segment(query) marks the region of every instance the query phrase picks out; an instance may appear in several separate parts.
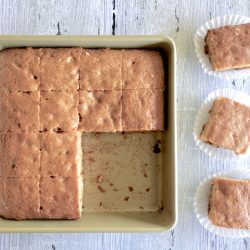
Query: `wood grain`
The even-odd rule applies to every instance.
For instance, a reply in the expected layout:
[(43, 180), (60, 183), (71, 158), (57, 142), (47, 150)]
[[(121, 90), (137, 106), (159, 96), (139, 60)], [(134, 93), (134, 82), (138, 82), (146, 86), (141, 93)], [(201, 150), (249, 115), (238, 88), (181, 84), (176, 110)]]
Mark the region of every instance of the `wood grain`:
[(88, 249), (92, 250), (103, 249), (113, 250), (126, 249), (139, 249), (146, 250), (169, 249), (250, 249), (250, 242), (247, 238), (237, 240), (218, 237), (204, 230), (199, 224), (193, 212), (193, 196), (198, 183), (209, 174), (220, 170), (238, 167), (249, 167), (249, 160), (238, 163), (217, 161), (209, 158), (198, 149), (193, 142), (192, 131), (194, 116), (204, 98), (213, 90), (224, 87), (242, 90), (250, 93), (250, 79), (226, 81), (211, 77), (203, 73), (194, 53), (193, 38), (194, 33), (201, 24), (213, 17), (226, 14), (234, 14), (249, 15), (250, 7), (250, 0), (243, 0), (239, 1), (227, 0), (214, 1), (206, 0), (167, 1), (163, 0), (133, 0), (129, 1), (115, 0), (74, 0), (70, 1), (66, 0), (0, 0), (0, 34), (50, 34), (65, 35), (76, 34), (111, 35), (146, 34), (162, 34), (173, 37), (176, 43), (178, 56), (177, 69), (178, 143), (179, 211), (179, 220), (175, 229), (170, 232), (153, 234), (148, 233), (128, 234), (117, 233), (91, 234), (0, 234), (0, 249), (68, 249)]

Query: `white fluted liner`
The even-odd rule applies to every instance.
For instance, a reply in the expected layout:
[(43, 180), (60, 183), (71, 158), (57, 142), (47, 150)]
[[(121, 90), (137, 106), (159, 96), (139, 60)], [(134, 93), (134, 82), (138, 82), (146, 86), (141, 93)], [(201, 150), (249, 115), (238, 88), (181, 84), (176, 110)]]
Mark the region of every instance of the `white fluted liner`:
[(231, 170), (217, 173), (212, 175), (200, 182), (200, 183), (196, 191), (196, 193), (194, 199), (194, 209), (196, 216), (198, 219), (201, 225), (207, 230), (220, 236), (228, 237), (233, 238), (239, 238), (250, 237), (250, 230), (226, 228), (213, 225), (211, 221), (209, 220), (208, 215), (208, 209), (210, 194), (211, 186), (211, 182), (214, 177), (222, 176), (225, 177), (237, 179), (250, 179), (250, 169), (244, 169), (242, 170)]
[(217, 98), (222, 96), (226, 97), (250, 107), (250, 96), (245, 93), (231, 89), (222, 89), (211, 92), (205, 100), (198, 112), (195, 118), (193, 134), (196, 145), (203, 151), (210, 156), (216, 158), (216, 159), (227, 160), (236, 160), (243, 159), (249, 156), (249, 154), (250, 153), (237, 155), (233, 151), (221, 148), (216, 147), (199, 139), (199, 136), (202, 130), (203, 125), (208, 121), (209, 117), (209, 111), (212, 107), (213, 103)]
[(205, 73), (207, 73), (216, 77), (220, 77), (220, 78), (229, 80), (236, 79), (244, 79), (250, 76), (250, 69), (246, 69), (228, 70), (221, 72), (217, 72), (213, 71), (212, 66), (209, 60), (208, 55), (205, 54), (204, 50), (205, 42), (204, 40), (208, 30), (220, 27), (227, 25), (235, 25), (247, 23), (250, 23), (250, 18), (246, 17), (247, 16), (233, 15), (224, 15), (226, 16), (222, 16), (212, 19), (201, 26), (196, 32), (194, 36), (195, 49), (199, 62), (200, 62)]

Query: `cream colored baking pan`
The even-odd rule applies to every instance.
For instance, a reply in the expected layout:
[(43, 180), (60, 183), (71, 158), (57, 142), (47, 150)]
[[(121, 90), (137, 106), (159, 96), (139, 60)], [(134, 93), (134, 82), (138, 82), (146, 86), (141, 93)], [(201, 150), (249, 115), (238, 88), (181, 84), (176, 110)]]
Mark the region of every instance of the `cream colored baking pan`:
[(74, 46), (88, 48), (113, 48), (117, 49), (124, 48), (152, 48), (160, 51), (164, 59), (165, 75), (165, 132), (129, 133), (86, 133), (82, 135), (84, 182), (83, 211), (81, 220), (42, 220), (16, 221), (0, 219), (0, 232), (7, 232), (119, 232), (160, 231), (169, 230), (175, 226), (177, 219), (177, 186), (176, 163), (176, 126), (175, 103), (175, 68), (176, 52), (174, 43), (171, 39), (161, 36), (0, 36), (0, 49), (12, 47), (70, 47)]

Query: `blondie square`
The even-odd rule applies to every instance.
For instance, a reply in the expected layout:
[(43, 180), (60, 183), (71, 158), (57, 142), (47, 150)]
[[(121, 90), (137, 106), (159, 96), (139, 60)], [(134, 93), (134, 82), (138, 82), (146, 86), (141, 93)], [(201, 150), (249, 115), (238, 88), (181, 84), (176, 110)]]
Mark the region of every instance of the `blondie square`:
[(81, 175), (82, 160), (81, 155), (82, 155), (81, 144), (81, 132), (75, 132), (57, 133), (53, 132), (49, 132), (41, 133), (41, 177), (76, 177)]
[(200, 135), (200, 139), (213, 145), (217, 147), (221, 147), (226, 149), (233, 150), (237, 154), (242, 154), (246, 153), (249, 147), (250, 141), (250, 108), (244, 105), (224, 97), (220, 97), (214, 102), (212, 107), (210, 111), (210, 116), (208, 122), (204, 124), (203, 129)]
[(39, 131), (39, 109), (40, 93), (39, 91), (31, 92), (16, 92), (0, 91), (1, 98), (0, 99), (0, 108), (1, 112), (0, 127), (0, 132), (15, 131)]
[(0, 216), (9, 219), (19, 220), (32, 219), (40, 219), (40, 212), (39, 189), (39, 178), (36, 177), (32, 178), (4, 178), (0, 177)]
[(249, 217), (250, 209), (250, 180), (240, 180), (221, 177), (217, 177), (213, 179), (212, 184), (209, 207), (209, 217), (213, 224), (223, 227), (234, 228), (250, 229), (250, 221)]
[(79, 129), (83, 131), (96, 132), (110, 132), (121, 131), (122, 129), (121, 115), (122, 115), (122, 91), (95, 91), (91, 92), (83, 91), (79, 91), (79, 112), (80, 118)]
[(40, 145), (39, 132), (0, 132), (0, 156), (1, 160), (0, 167), (0, 177), (40, 177)]
[(123, 77), (122, 89), (143, 89), (147, 88), (154, 89), (164, 89), (164, 73), (162, 56), (159, 52), (150, 50), (124, 50), (123, 53), (122, 73)]
[(83, 50), (80, 60), (80, 89), (89, 91), (96, 90), (110, 90), (121, 89), (122, 81), (122, 54), (121, 50), (101, 49), (95, 50), (91, 49), (89, 50)]
[(38, 91), (40, 84), (40, 68), (39, 70), (40, 61), (41, 49), (25, 48), (14, 48), (10, 49), (5, 49), (0, 52), (0, 90), (19, 91)]
[(40, 198), (41, 218), (46, 219), (78, 219), (81, 217), (82, 205), (82, 179), (73, 177), (62, 178), (58, 177), (53, 178), (49, 177), (48, 178), (44, 177), (46, 178), (41, 178), (40, 185), (41, 194)]
[(47, 91), (54, 90), (79, 90), (79, 60), (81, 49), (79, 48), (44, 48), (42, 53), (40, 69), (41, 69), (41, 90)]
[(58, 132), (75, 130), (78, 126), (79, 121), (78, 110), (78, 91), (41, 91), (40, 115), (40, 131), (56, 131)]
[(156, 131), (160, 131), (164, 130), (164, 99), (163, 90), (159, 89), (140, 89), (136, 90), (123, 90), (122, 105), (122, 131), (147, 131), (151, 130)]
[(214, 29), (208, 31), (205, 40), (205, 51), (208, 55), (212, 65), (213, 71), (222, 71), (230, 69), (237, 69), (250, 67), (250, 23), (245, 24), (230, 26), (226, 26)]

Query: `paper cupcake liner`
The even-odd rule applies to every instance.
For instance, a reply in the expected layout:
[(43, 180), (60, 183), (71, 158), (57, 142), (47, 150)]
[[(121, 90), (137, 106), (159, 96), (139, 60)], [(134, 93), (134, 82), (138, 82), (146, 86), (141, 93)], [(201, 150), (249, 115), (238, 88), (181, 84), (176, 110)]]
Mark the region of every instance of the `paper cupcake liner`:
[(233, 170), (221, 172), (212, 175), (205, 179), (201, 182), (200, 183), (196, 191), (196, 193), (194, 199), (194, 209), (196, 216), (198, 219), (201, 225), (207, 230), (220, 236), (234, 238), (241, 238), (250, 237), (250, 230), (242, 229), (238, 229), (226, 228), (213, 225), (208, 216), (208, 207), (210, 195), (211, 186), (211, 182), (214, 177), (222, 176), (225, 177), (237, 179), (250, 179), (250, 169), (245, 169), (243, 170)]
[(242, 92), (231, 89), (220, 89), (222, 90), (218, 90), (211, 92), (205, 100), (198, 112), (195, 119), (194, 125), (194, 129), (193, 134), (196, 145), (204, 152), (210, 156), (216, 158), (216, 159), (227, 160), (238, 160), (243, 159), (249, 156), (249, 154), (236, 154), (232, 151), (227, 149), (219, 148), (212, 145), (201, 140), (200, 140), (199, 136), (202, 130), (204, 124), (208, 121), (209, 117), (209, 112), (212, 106), (214, 101), (219, 97), (223, 96), (231, 99), (238, 102), (250, 107), (250, 96)]
[(197, 31), (194, 36), (195, 49), (199, 62), (200, 62), (205, 73), (207, 73), (216, 77), (220, 77), (220, 78), (229, 80), (230, 79), (244, 79), (249, 76), (250, 76), (250, 69), (246, 69), (228, 70), (221, 72), (217, 72), (213, 71), (211, 63), (210, 63), (208, 55), (204, 52), (205, 41), (204, 40), (208, 30), (220, 27), (227, 25), (235, 25), (247, 23), (250, 23), (250, 18), (246, 17), (247, 16), (233, 15), (224, 15), (226, 16), (221, 16), (213, 19), (207, 22), (200, 27)]

